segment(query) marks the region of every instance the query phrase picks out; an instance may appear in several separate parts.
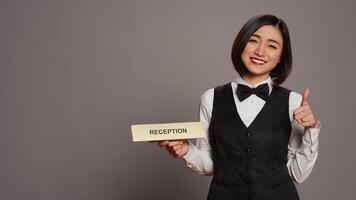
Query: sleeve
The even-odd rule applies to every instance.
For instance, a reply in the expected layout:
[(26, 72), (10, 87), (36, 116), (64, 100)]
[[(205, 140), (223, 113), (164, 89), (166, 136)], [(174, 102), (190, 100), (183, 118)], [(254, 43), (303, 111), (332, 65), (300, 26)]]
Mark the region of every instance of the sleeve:
[(287, 165), (289, 173), (294, 181), (298, 183), (305, 181), (310, 174), (315, 164), (318, 154), (319, 133), (321, 126), (318, 120), (319, 126), (318, 128), (306, 128), (294, 121), (293, 114), (294, 110), (300, 107), (302, 99), (301, 95), (295, 92), (291, 92), (289, 102), (289, 111), (291, 122), (292, 130), (290, 139), (288, 147), (288, 160)]
[(205, 138), (196, 138), (196, 146), (189, 140), (189, 149), (186, 155), (182, 157), (185, 162), (187, 167), (191, 170), (198, 174), (209, 176), (213, 175), (213, 164), (210, 152), (211, 148), (209, 142), (209, 130), (208, 132), (211, 116), (213, 99), (214, 93), (214, 89), (210, 89), (204, 93), (201, 97), (199, 109), (199, 116), (200, 120), (203, 124), (204, 134), (205, 132)]

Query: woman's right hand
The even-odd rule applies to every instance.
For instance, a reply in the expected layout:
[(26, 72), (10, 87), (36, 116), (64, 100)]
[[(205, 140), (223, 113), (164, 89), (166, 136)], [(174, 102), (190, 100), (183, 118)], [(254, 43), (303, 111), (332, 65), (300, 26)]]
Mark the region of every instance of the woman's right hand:
[(188, 152), (189, 148), (189, 144), (188, 140), (167, 140), (165, 141), (158, 141), (157, 144), (160, 148), (165, 147), (170, 154), (175, 158), (179, 157), (183, 157)]

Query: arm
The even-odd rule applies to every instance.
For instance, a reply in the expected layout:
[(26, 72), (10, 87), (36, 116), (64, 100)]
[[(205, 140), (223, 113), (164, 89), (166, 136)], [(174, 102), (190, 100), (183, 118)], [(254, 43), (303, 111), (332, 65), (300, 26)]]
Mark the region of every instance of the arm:
[(290, 139), (288, 147), (288, 161), (287, 165), (289, 173), (295, 182), (300, 183), (306, 180), (310, 174), (315, 164), (318, 154), (318, 147), (320, 127), (320, 123), (318, 120), (316, 128), (309, 127), (305, 127), (294, 120), (294, 116), (293, 111), (299, 108), (301, 104), (302, 100), (302, 96), (300, 94), (293, 92), (290, 93), (289, 107), (289, 111), (291, 122), (292, 130)]
[(210, 152), (211, 148), (209, 142), (209, 130), (208, 132), (211, 116), (214, 92), (214, 89), (210, 89), (201, 96), (200, 106), (199, 111), (199, 116), (200, 120), (203, 124), (204, 134), (205, 132), (205, 137), (196, 139), (196, 146), (189, 140), (189, 149), (186, 155), (182, 157), (186, 163), (187, 167), (193, 171), (198, 174), (210, 176), (213, 172), (213, 163)]

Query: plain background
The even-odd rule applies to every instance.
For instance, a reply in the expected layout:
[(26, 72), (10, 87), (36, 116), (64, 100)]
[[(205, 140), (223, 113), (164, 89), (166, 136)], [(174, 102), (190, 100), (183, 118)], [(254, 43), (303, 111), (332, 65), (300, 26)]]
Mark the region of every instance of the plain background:
[(242, 25), (253, 16), (266, 13), (274, 14), (285, 20), (290, 30), (294, 60), (292, 74), (283, 86), (302, 93), (305, 87), (310, 87), (310, 104), (322, 123), (318, 161), (310, 177), (304, 183), (296, 185), (302, 199), (355, 199), (355, 173), (356, 163), (354, 154), (356, 150), (354, 128), (355, 98), (353, 81), (355, 74), (355, 1), (266, 0), (256, 1), (231, 0), (227, 1), (185, 0), (181, 1), (165, 0), (96, 0), (51, 1), (47, 0), (0, 0), (0, 196), (0, 200), (97, 200), (206, 199), (211, 177), (197, 175), (187, 169), (183, 160), (171, 158), (166, 150), (147, 142), (133, 143), (130, 130), (130, 124), (197, 121), (200, 95), (208, 89), (235, 79), (236, 75), (229, 58), (232, 42)]

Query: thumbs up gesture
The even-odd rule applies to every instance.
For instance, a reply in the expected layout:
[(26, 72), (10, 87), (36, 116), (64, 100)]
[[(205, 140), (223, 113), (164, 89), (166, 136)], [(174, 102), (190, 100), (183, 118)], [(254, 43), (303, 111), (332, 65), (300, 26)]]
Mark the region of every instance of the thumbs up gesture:
[(308, 103), (309, 94), (309, 90), (310, 89), (306, 88), (303, 93), (303, 95), (301, 105), (300, 107), (294, 110), (293, 115), (295, 121), (305, 127), (316, 128), (320, 127), (317, 119), (315, 115), (312, 111), (310, 106)]

